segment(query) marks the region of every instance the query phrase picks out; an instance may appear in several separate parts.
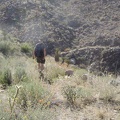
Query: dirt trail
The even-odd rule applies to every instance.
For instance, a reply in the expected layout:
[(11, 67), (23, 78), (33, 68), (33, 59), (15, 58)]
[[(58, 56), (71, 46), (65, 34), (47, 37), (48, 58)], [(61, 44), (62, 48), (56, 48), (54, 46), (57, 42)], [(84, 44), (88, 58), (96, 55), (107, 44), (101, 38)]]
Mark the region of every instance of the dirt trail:
[[(72, 112), (74, 111), (71, 111), (70, 107), (68, 107), (66, 100), (63, 96), (62, 91), (63, 87), (68, 84), (72, 84), (71, 83), (69, 80), (69, 78), (61, 76), (56, 80), (56, 82), (51, 85), (47, 83), (44, 83), (43, 81), (43, 85), (46, 89), (47, 87), (48, 92), (49, 90), (51, 94), (52, 92), (53, 97), (52, 98), (52, 103), (57, 103), (60, 105), (58, 106), (53, 105), (56, 107), (57, 108), (55, 112), (57, 114), (56, 118), (57, 116), (56, 120), (82, 120), (82, 115), (84, 120), (84, 118), (83, 113), (79, 112), (76, 113), (76, 111)], [(66, 65), (64, 65), (62, 66), (60, 67), (64, 67), (66, 70)], [(69, 67), (67, 67), (67, 69), (72, 69)], [(59, 64), (57, 65), (61, 66)]]

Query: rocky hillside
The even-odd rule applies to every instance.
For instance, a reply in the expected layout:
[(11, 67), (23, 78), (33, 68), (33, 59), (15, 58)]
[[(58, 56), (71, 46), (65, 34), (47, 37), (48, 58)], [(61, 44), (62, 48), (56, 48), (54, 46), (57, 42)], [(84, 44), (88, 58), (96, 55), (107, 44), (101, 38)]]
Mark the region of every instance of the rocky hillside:
[(99, 60), (99, 64), (103, 72), (107, 70), (113, 72), (120, 69), (119, 61), (120, 48), (119, 50), (120, 42), (120, 1), (118, 0), (60, 0), (20, 0), (22, 1), (14, 0), (0, 0), (0, 28), (7, 33), (12, 34), (20, 40), (18, 41), (30, 41), (34, 43), (39, 39), (41, 39), (47, 44), (48, 48), (48, 53), (54, 53), (54, 48), (60, 48), (61, 51), (70, 50), (64, 55), (68, 55), (71, 58), (73, 55), (76, 60), (76, 64), (83, 64), (87, 66)]

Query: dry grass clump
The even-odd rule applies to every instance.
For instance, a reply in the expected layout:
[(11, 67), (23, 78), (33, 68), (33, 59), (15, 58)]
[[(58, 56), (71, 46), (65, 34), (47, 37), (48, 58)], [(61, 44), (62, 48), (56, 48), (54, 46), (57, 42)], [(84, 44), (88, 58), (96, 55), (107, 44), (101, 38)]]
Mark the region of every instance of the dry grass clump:
[(60, 66), (58, 66), (58, 64), (54, 62), (54, 61), (51, 57), (47, 57), (46, 59), (46, 63), (44, 73), (46, 80), (47, 81), (49, 81), (47, 82), (51, 84), (55, 82), (55, 80), (57, 80), (60, 76), (64, 76), (65, 74), (65, 68), (64, 68)]
[(108, 77), (98, 77), (94, 80), (93, 81), (93, 85), (92, 86), (94, 90), (94, 93), (98, 94), (99, 92), (99, 100), (103, 100), (106, 104), (107, 103), (111, 101), (115, 100), (118, 95), (117, 94), (119, 90), (113, 86), (109, 84), (110, 78)]
[(76, 86), (68, 86), (70, 85), (63, 87), (63, 88), (62, 92), (63, 90), (63, 95), (66, 99), (70, 107), (75, 108), (82, 108), (86, 106), (87, 105), (89, 105), (93, 103), (94, 101), (94, 99), (92, 95), (92, 91), (88, 88), (83, 87), (81, 86), (82, 87)]
[(29, 78), (28, 77), (26, 72), (24, 68), (20, 67), (19, 67), (17, 68), (16, 69), (14, 75), (14, 83), (16, 84), (22, 81), (23, 82), (27, 82)]
[(115, 100), (116, 94), (116, 90), (112, 87), (108, 87), (110, 86), (106, 87), (102, 87), (102, 89), (100, 91), (100, 99), (101, 99), (105, 102), (107, 103), (113, 100)]
[(101, 108), (94, 108), (93, 110), (95, 117), (99, 120), (113, 119), (114, 114), (113, 110), (109, 109), (111, 108), (103, 107), (99, 107)]

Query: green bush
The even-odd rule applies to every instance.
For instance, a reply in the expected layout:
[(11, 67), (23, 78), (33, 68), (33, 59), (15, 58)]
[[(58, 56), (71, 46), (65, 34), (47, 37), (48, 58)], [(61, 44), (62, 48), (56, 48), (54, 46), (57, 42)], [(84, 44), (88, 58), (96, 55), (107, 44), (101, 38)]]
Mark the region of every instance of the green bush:
[(28, 84), (24, 84), (22, 88), (20, 89), (19, 94), (17, 99), (17, 103), (19, 106), (20, 107), (24, 109), (29, 109), (27, 108), (35, 107), (38, 103), (38, 101), (46, 97), (48, 95), (46, 94), (47, 92), (42, 88), (43, 87), (37, 84), (31, 83), (26, 83)]
[(70, 105), (74, 105), (76, 100), (78, 96), (78, 91), (75, 87), (69, 86), (67, 86), (63, 88), (63, 94), (64, 96), (67, 100)]
[(72, 106), (76, 107), (77, 106), (78, 107), (80, 105), (85, 105), (89, 104), (93, 102), (93, 98), (92, 97), (91, 92), (86, 89), (81, 88), (79, 87), (67, 86), (63, 88), (63, 95), (67, 100), (70, 106), (72, 105)]
[(3, 84), (8, 85), (12, 84), (12, 77), (11, 70), (7, 68), (8, 69), (6, 69), (2, 72), (0, 72), (0, 83)]
[(32, 50), (32, 49), (31, 45), (27, 43), (23, 43), (21, 46), (21, 52), (26, 54), (30, 54)]
[(0, 53), (1, 51), (4, 55), (8, 55), (11, 51), (11, 50), (10, 46), (8, 42), (1, 41), (0, 44)]
[(21, 68), (17, 68), (14, 76), (14, 82), (17, 83), (22, 82), (20, 81), (24, 82), (28, 80), (28, 77), (26, 72), (25, 69), (20, 67)]
[(51, 84), (55, 82), (56, 78), (58, 78), (60, 76), (64, 76), (65, 74), (65, 69), (60, 67), (54, 66), (50, 66), (48, 69), (49, 72), (47, 72), (45, 78), (46, 76), (47, 81)]

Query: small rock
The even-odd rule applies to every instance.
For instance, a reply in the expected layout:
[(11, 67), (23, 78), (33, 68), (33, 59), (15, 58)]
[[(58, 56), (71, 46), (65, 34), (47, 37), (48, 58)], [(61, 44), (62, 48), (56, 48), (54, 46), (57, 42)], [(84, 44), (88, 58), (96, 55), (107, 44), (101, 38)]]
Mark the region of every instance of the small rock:
[(91, 80), (94, 78), (88, 74), (84, 74), (80, 77), (84, 80), (89, 80), (87, 79)]
[(84, 74), (81, 76), (82, 80), (86, 80), (85, 81), (88, 79), (88, 75), (86, 74)]
[(73, 70), (67, 70), (65, 73), (65, 75), (70, 76), (72, 76), (74, 72)]

